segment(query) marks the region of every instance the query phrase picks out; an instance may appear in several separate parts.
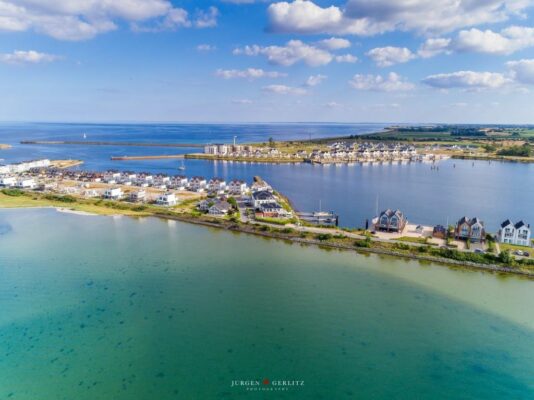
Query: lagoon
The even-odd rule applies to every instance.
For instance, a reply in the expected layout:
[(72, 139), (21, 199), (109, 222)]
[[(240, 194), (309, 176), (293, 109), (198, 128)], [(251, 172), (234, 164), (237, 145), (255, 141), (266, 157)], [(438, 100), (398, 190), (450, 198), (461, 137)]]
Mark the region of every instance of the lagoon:
[[(531, 373), (534, 369), (534, 322), (532, 281), (391, 258), (325, 250), (153, 218), (140, 219), (74, 215), (42, 210), (0, 210), (0, 398), (27, 399), (147, 399), (283, 398), (292, 399), (502, 399), (522, 399), (534, 397)], [(250, 391), (230, 385), (236, 380), (261, 380), (304, 380), (304, 385), (281, 392)]]
[(398, 208), (404, 211), (410, 221), (420, 224), (453, 224), (464, 215), (481, 217), (489, 231), (496, 232), (501, 222), (509, 218), (515, 221), (523, 219), (527, 223), (534, 223), (534, 209), (531, 204), (534, 197), (534, 164), (459, 160), (449, 160), (439, 163), (439, 170), (433, 170), (425, 163), (367, 165), (319, 165), (299, 164), (283, 165), (194, 160), (186, 160), (186, 171), (178, 171), (179, 160), (110, 161), (110, 156), (185, 153), (200, 150), (175, 148), (59, 145), (19, 145), (20, 140), (81, 140), (82, 132), (87, 132), (89, 140), (152, 142), (193, 142), (197, 143), (220, 142), (231, 142), (235, 133), (241, 141), (264, 141), (273, 136), (276, 140), (307, 139), (310, 132), (313, 137), (326, 137), (366, 133), (382, 129), (385, 125), (373, 124), (344, 124), (194, 125), (148, 124), (142, 125), (89, 124), (0, 124), (0, 142), (12, 144), (12, 149), (0, 151), (0, 157), (9, 162), (40, 158), (64, 159), (69, 158), (84, 160), (83, 169), (101, 171), (114, 168), (121, 170), (144, 171), (156, 173), (196, 175), (229, 179), (243, 179), (250, 182), (253, 176), (260, 175), (291, 200), (298, 211), (327, 210), (339, 214), (341, 227), (364, 227), (366, 219), (375, 216), (377, 199), (379, 209)]

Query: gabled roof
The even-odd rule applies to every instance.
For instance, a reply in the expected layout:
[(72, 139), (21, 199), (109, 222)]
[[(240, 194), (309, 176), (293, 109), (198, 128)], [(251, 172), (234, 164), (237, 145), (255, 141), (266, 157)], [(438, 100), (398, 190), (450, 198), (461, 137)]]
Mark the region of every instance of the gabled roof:
[(478, 224), (476, 223), (483, 225), (484, 225), (483, 221), (482, 221), (477, 217), (475, 217), (471, 219), (470, 224), (471, 225)]
[(209, 208), (215, 208), (219, 210), (223, 211), (231, 209), (232, 206), (226, 201), (218, 201)]
[(528, 225), (523, 222), (525, 221), (520, 220), (522, 221), (520, 221), (515, 224), (515, 228), (518, 229), (519, 229), (525, 226), (528, 227), (529, 227)]
[(469, 225), (469, 218), (465, 216), (463, 217), (458, 221), (458, 225), (463, 225), (461, 224), (468, 223)]
[(505, 221), (501, 223), (501, 228), (504, 228), (510, 225), (512, 225), (512, 223), (510, 219), (509, 219), (505, 220)]
[(388, 210), (385, 210), (380, 213), (380, 217), (383, 217), (381, 216), (385, 215), (389, 218), (390, 218), (395, 215), (399, 218), (403, 219), (404, 217), (403, 213), (399, 210), (398, 209), (396, 210), (386, 209)]
[(256, 192), (253, 193), (253, 198), (259, 200), (267, 200), (274, 199), (274, 195), (271, 192), (264, 190)]

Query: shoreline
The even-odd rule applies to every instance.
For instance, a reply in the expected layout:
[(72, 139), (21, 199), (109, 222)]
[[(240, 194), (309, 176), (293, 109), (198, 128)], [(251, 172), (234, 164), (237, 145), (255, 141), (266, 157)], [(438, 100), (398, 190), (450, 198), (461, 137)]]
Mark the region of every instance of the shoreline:
[[(493, 264), (486, 264), (467, 261), (462, 261), (425, 254), (407, 253), (384, 248), (362, 247), (340, 243), (335, 243), (312, 238), (293, 236), (288, 233), (284, 233), (284, 227), (270, 227), (264, 224), (244, 224), (221, 219), (213, 220), (207, 220), (194, 216), (186, 215), (170, 214), (164, 210), (159, 211), (135, 212), (131, 209), (121, 213), (106, 212), (99, 213), (73, 209), (63, 206), (51, 204), (50, 205), (22, 206), (0, 206), (0, 210), (32, 208), (53, 208), (57, 211), (82, 216), (96, 216), (100, 215), (109, 216), (125, 215), (131, 217), (152, 217), (165, 220), (171, 220), (224, 230), (252, 235), (322, 248), (353, 251), (359, 254), (374, 254), (433, 263), (444, 266), (496, 273), (500, 273), (526, 277), (534, 280), (534, 271), (522, 270), (512, 267)], [(100, 211), (104, 211), (104, 205)]]

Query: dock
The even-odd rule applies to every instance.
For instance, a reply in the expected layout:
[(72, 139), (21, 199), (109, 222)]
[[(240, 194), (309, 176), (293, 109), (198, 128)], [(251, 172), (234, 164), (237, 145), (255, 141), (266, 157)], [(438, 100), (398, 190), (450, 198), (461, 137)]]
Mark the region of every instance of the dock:
[(117, 156), (111, 157), (111, 160), (116, 161), (130, 161), (141, 160), (162, 159), (184, 159), (184, 155), (182, 154), (178, 154), (180, 155), (159, 155), (137, 156)]
[(130, 142), (98, 141), (36, 141), (27, 140), (19, 142), (22, 144), (31, 145), (76, 145), (99, 146), (125, 146), (148, 147), (168, 147), (191, 148), (202, 148), (205, 146), (203, 144), (195, 143), (156, 143), (150, 142), (146, 143), (140, 142)]
[(339, 220), (339, 216), (331, 212), (325, 212), (320, 211), (316, 212), (301, 212), (297, 213), (298, 217), (302, 220), (314, 224), (319, 225), (338, 226)]

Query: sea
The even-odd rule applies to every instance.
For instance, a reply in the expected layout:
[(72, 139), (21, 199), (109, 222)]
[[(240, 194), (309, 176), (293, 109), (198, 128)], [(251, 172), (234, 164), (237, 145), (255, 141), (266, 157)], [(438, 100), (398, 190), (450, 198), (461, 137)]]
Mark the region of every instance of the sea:
[(402, 210), (411, 223), (430, 225), (452, 225), (463, 216), (477, 217), (485, 222), (487, 230), (495, 232), (506, 219), (534, 224), (534, 164), (461, 160), (448, 160), (440, 162), (435, 169), (428, 163), (388, 164), (363, 165), (359, 163), (336, 165), (246, 163), (222, 161), (185, 160), (185, 171), (177, 169), (183, 164), (177, 159), (129, 161), (111, 161), (113, 156), (182, 154), (203, 151), (198, 148), (61, 145), (21, 145), (23, 140), (136, 142), (165, 143), (231, 143), (235, 139), (237, 143), (266, 142), (271, 138), (276, 141), (357, 135), (384, 130), (385, 124), (131, 124), (1, 123), (0, 128), (0, 143), (12, 144), (12, 149), (0, 151), (0, 159), (5, 163), (39, 158), (84, 160), (81, 169), (100, 171), (112, 169), (133, 171), (223, 178), (227, 180), (242, 179), (250, 183), (254, 176), (261, 176), (287, 197), (298, 211), (331, 211), (339, 215), (340, 226), (353, 228), (361, 227), (379, 211), (389, 208)]
[(160, 219), (77, 215), (49, 209), (0, 210), (0, 399), (46, 400), (297, 399), (447, 400), (452, 399), (493, 400), (534, 399), (534, 293), (531, 280), (374, 255), (362, 256), (353, 252), (322, 249)]

